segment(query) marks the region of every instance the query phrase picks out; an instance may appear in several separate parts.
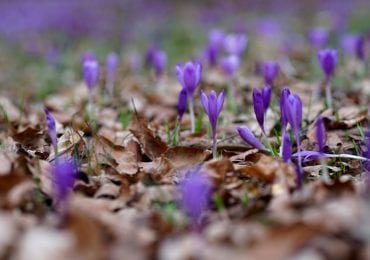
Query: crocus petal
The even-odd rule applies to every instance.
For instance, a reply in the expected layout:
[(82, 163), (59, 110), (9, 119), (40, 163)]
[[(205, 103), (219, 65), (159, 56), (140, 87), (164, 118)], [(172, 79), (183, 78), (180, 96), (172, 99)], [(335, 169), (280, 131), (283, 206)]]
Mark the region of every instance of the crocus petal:
[(215, 91), (213, 90), (212, 90), (209, 95), (208, 98), (208, 110), (209, 114), (208, 114), (212, 127), (212, 129), (215, 129), (217, 121), (218, 113), (217, 115), (218, 110), (217, 103), (217, 95)]
[(209, 114), (209, 108), (208, 99), (207, 95), (202, 91), (204, 90), (201, 90), (201, 96), (200, 94), (201, 100), (201, 104), (202, 102), (203, 107), (205, 110), (208, 116)]
[(177, 105), (179, 118), (181, 120), (186, 109), (187, 101), (187, 93), (185, 89), (184, 88), (180, 91), (178, 99), (178, 107)]
[(264, 75), (265, 81), (268, 85), (272, 85), (272, 84), (274, 80), (278, 74), (279, 70), (279, 66), (277, 62), (272, 61), (268, 61), (264, 63), (263, 68)]
[(89, 59), (87, 60), (85, 60), (83, 64), (83, 76), (86, 84), (90, 91), (95, 87), (98, 81), (99, 77), (99, 65), (97, 61), (98, 60)]
[(263, 151), (265, 151), (267, 150), (265, 146), (258, 140), (250, 130), (249, 128), (244, 126), (245, 127), (238, 127), (237, 130), (241, 138), (247, 143), (251, 145), (251, 146)]
[(52, 142), (54, 149), (57, 147), (57, 137), (56, 126), (56, 122), (54, 117), (51, 112), (47, 109), (45, 108), (44, 110), (46, 118), (46, 123), (48, 131), (48, 133)]
[(258, 90), (255, 87), (253, 90), (253, 106), (256, 118), (257, 121), (259, 125), (263, 132), (265, 132), (264, 127), (264, 116), (265, 106), (263, 100), (262, 93)]
[(217, 99), (217, 115), (218, 117), (222, 109), (224, 102), (224, 90), (222, 90)]
[(288, 98), (290, 94), (290, 90), (288, 88), (284, 88), (281, 93), (280, 98), (280, 103), (281, 121), (282, 129), (285, 129), (287, 125), (288, 121), (289, 106), (288, 105)]
[(272, 90), (271, 86), (267, 85), (262, 88), (262, 97), (264, 105), (264, 111), (266, 114), (266, 110), (267, 111), (270, 104), (271, 98), (271, 94)]
[(76, 175), (76, 167), (73, 161), (69, 161), (69, 160), (63, 158), (59, 158), (55, 163), (52, 174), (53, 172), (52, 178), (54, 190), (55, 200), (59, 203), (63, 203), (65, 204), (69, 193), (73, 187), (74, 182)]
[(327, 154), (315, 151), (313, 151), (303, 150), (302, 152), (296, 153), (291, 156), (295, 157), (299, 157), (299, 156), (303, 158), (303, 162), (306, 162), (314, 160), (321, 158), (329, 157), (328, 156)]
[(321, 67), (327, 79), (330, 79), (334, 72), (337, 61), (337, 51), (333, 49), (323, 49), (325, 50), (321, 50), (318, 52), (318, 56), (320, 63)]
[(182, 86), (186, 89), (188, 97), (192, 97), (196, 88), (199, 84), (201, 80), (202, 72), (202, 68), (201, 64), (197, 62), (193, 62), (189, 61), (184, 66), (178, 65), (176, 67), (176, 73), (178, 80)]
[(187, 88), (185, 86), (185, 84), (183, 80), (184, 76), (183, 78), (183, 68), (181, 63), (179, 64), (177, 64), (175, 68), (176, 70), (176, 75), (178, 80), (183, 88)]
[(288, 162), (290, 161), (291, 155), (292, 153), (291, 148), (291, 144), (289, 135), (286, 131), (285, 134), (283, 138), (283, 151), (282, 153), (283, 161), (287, 163)]
[(324, 152), (324, 148), (326, 140), (325, 132), (325, 128), (324, 124), (323, 119), (320, 115), (317, 119), (316, 124), (316, 140), (319, 147), (319, 151), (322, 153)]

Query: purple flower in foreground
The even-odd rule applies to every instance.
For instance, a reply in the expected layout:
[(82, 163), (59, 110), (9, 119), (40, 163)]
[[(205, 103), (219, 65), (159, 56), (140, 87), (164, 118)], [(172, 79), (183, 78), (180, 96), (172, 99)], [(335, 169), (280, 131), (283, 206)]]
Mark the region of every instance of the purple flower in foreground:
[(278, 74), (279, 70), (279, 65), (277, 62), (273, 61), (268, 61), (263, 64), (263, 69), (264, 77), (266, 84), (271, 85), (272, 85), (274, 80)]
[(317, 27), (312, 29), (311, 29), (308, 34), (308, 38), (311, 44), (317, 49), (321, 48), (325, 45), (328, 40), (329, 36), (329, 34), (328, 30), (322, 27)]
[(240, 56), (242, 55), (246, 48), (248, 43), (248, 39), (246, 35), (242, 33), (238, 34), (230, 34), (225, 37), (224, 42), (224, 49), (230, 54)]
[(217, 123), (219, 115), (222, 109), (224, 102), (224, 91), (223, 91), (217, 96), (216, 92), (212, 90), (207, 98), (206, 94), (202, 91), (201, 92), (201, 102), (208, 116), (211, 125), (213, 140), (213, 158), (216, 158), (217, 154), (216, 132)]
[(57, 137), (56, 126), (56, 122), (54, 117), (51, 112), (47, 109), (45, 108), (44, 110), (46, 118), (46, 123), (48, 131), (48, 133), (55, 151), (56, 153), (57, 147)]
[(284, 162), (286, 163), (290, 161), (292, 153), (291, 148), (291, 144), (289, 134), (285, 132), (284, 136), (283, 137), (283, 144), (282, 157)]
[(271, 98), (272, 89), (270, 85), (267, 85), (263, 87), (261, 91), (262, 93), (262, 97), (264, 105), (264, 112), (266, 113), (268, 109), (270, 104)]
[(106, 84), (109, 91), (112, 91), (114, 84), (116, 72), (119, 60), (118, 55), (114, 53), (109, 53), (106, 58)]
[(288, 88), (284, 88), (281, 93), (280, 98), (280, 103), (281, 121), (281, 126), (283, 134), (284, 134), (285, 131), (288, 123), (288, 98), (290, 94), (290, 90)]
[(185, 113), (187, 102), (187, 93), (185, 89), (184, 88), (180, 91), (179, 95), (178, 100), (177, 110), (178, 109), (179, 120), (180, 122), (182, 118), (184, 113)]
[(61, 158), (56, 160), (52, 172), (52, 179), (54, 190), (54, 196), (60, 211), (65, 211), (69, 193), (70, 193), (73, 187), (76, 174), (76, 167), (73, 161), (69, 161), (65, 158)]
[(83, 62), (83, 76), (86, 84), (90, 92), (96, 86), (99, 79), (99, 65), (97, 60), (91, 58), (87, 59)]
[(221, 66), (223, 71), (227, 76), (232, 77), (236, 73), (240, 66), (240, 59), (238, 56), (234, 55), (232, 55), (222, 58), (221, 62)]
[(316, 140), (319, 148), (319, 152), (324, 153), (324, 149), (326, 140), (325, 127), (323, 119), (321, 116), (319, 116), (316, 121)]
[(244, 126), (242, 127), (238, 127), (237, 130), (238, 133), (243, 140), (247, 143), (253, 147), (263, 151), (267, 151), (268, 150), (254, 135), (250, 130), (248, 127)]
[(337, 56), (337, 51), (333, 49), (323, 49), (325, 50), (320, 50), (318, 53), (318, 58), (322, 69), (325, 74), (327, 80), (328, 82), (334, 73), (338, 57)]
[(190, 219), (192, 224), (195, 229), (201, 227), (201, 217), (204, 212), (209, 208), (211, 200), (212, 192), (211, 182), (207, 177), (206, 173), (199, 170), (189, 170), (179, 184), (179, 190), (181, 198), (179, 202), (180, 206)]
[(363, 61), (365, 56), (364, 51), (364, 42), (365, 44), (364, 37), (354, 34), (348, 34), (343, 36), (342, 37), (340, 43), (341, 43), (341, 47), (346, 54), (355, 56), (359, 59)]

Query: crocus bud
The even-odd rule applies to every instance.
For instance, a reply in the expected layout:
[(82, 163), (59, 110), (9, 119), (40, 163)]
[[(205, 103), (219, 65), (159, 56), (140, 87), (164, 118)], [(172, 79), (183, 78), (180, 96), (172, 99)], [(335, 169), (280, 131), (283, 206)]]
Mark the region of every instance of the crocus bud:
[(184, 88), (180, 91), (179, 95), (178, 100), (177, 110), (178, 109), (179, 120), (181, 121), (182, 118), (185, 112), (187, 103), (187, 93), (185, 89)]
[(185, 65), (179, 64), (176, 67), (176, 75), (178, 80), (184, 89), (186, 89), (188, 97), (192, 98), (196, 88), (199, 84), (201, 80), (202, 74), (202, 65), (198, 62), (196, 62), (188, 61)]
[(253, 106), (257, 122), (264, 133), (265, 133), (264, 124), (264, 118), (265, 106), (263, 100), (262, 92), (254, 88), (253, 91), (253, 98), (252, 96), (253, 102)]
[(240, 56), (242, 55), (246, 48), (248, 43), (248, 39), (246, 35), (241, 33), (239, 34), (228, 34), (224, 40), (224, 49), (230, 54)]
[(285, 163), (289, 162), (292, 154), (291, 148), (291, 144), (289, 135), (286, 131), (283, 137), (283, 144), (282, 154), (283, 160)]
[(106, 60), (106, 76), (107, 86), (110, 88), (112, 88), (114, 84), (116, 72), (119, 60), (118, 56), (114, 53), (111, 53), (107, 55)]
[(279, 70), (279, 64), (276, 62), (272, 61), (268, 61), (264, 63), (263, 68), (264, 77), (266, 84), (271, 85), (272, 85), (274, 80), (278, 74)]
[(270, 85), (267, 85), (263, 87), (261, 91), (262, 92), (262, 96), (264, 105), (264, 111), (266, 114), (266, 110), (267, 111), (270, 104), (271, 99), (271, 95), (272, 89)]
[(326, 140), (325, 128), (323, 118), (320, 116), (319, 116), (316, 121), (316, 139), (319, 149), (320, 152), (323, 153), (324, 153), (324, 149)]
[(66, 206), (69, 194), (73, 187), (76, 174), (76, 167), (73, 161), (69, 161), (66, 159), (62, 158), (57, 160), (56, 161), (52, 171), (52, 178), (54, 190), (54, 198), (58, 205), (60, 210), (62, 211), (66, 210)]
[(51, 112), (47, 109), (45, 108), (44, 110), (46, 118), (46, 123), (48, 131), (49, 136), (52, 142), (52, 144), (55, 150), (56, 150), (57, 146), (57, 137), (56, 126), (56, 122), (54, 117)]
[(337, 61), (337, 51), (333, 49), (323, 49), (325, 50), (320, 50), (318, 53), (318, 58), (322, 69), (325, 74), (327, 80), (331, 80), (330, 79), (334, 73)]
[(97, 84), (99, 77), (99, 65), (97, 60), (95, 59), (86, 59), (83, 63), (83, 76), (86, 84), (89, 90), (92, 91), (92, 90)]
[(237, 129), (238, 133), (243, 140), (247, 143), (253, 147), (263, 151), (266, 151), (267, 149), (254, 135), (250, 130), (248, 127), (244, 126), (242, 127), (238, 127)]
[(207, 174), (197, 169), (194, 170), (189, 170), (179, 184), (180, 199), (179, 204), (183, 211), (187, 214), (191, 221), (193, 228), (201, 228), (201, 217), (204, 212), (209, 208), (211, 200), (212, 190), (211, 181), (207, 178)]
[(302, 120), (302, 104), (301, 100), (298, 95), (294, 94), (295, 95), (289, 95), (287, 101), (287, 111), (288, 109), (287, 117), (289, 124), (290, 124), (293, 131), (297, 140), (297, 142), (299, 141), (300, 131), (300, 127)]
[(236, 73), (239, 68), (240, 64), (240, 59), (238, 56), (234, 55), (230, 55), (230, 56), (222, 58), (221, 62), (221, 66), (223, 71), (227, 76), (232, 77)]
[(311, 29), (308, 34), (308, 38), (310, 42), (314, 48), (319, 49), (323, 47), (326, 43), (327, 42), (329, 37), (329, 33), (328, 30), (322, 27), (318, 27)]

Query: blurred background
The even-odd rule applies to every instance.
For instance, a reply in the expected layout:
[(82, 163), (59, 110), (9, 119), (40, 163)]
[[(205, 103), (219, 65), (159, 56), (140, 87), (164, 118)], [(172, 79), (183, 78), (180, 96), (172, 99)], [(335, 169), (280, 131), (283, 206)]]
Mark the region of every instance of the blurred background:
[(81, 79), (81, 55), (86, 51), (92, 51), (96, 53), (100, 61), (104, 61), (106, 55), (112, 51), (118, 53), (122, 60), (128, 61), (130, 53), (138, 53), (143, 58), (147, 49), (154, 45), (164, 49), (168, 57), (167, 72), (172, 74), (174, 63), (192, 58), (198, 58), (206, 44), (209, 30), (219, 28), (227, 32), (242, 32), (247, 34), (250, 40), (249, 55), (257, 58), (264, 58), (265, 53), (251, 47), (259, 42), (250, 39), (260, 39), (272, 49), (285, 50), (294, 48), (306, 40), (308, 29), (315, 27), (323, 27), (330, 31), (329, 45), (336, 46), (339, 35), (349, 32), (363, 34), (369, 41), (370, 23), (370, 8), (368, 0), (347, 1), (343, 0), (317, 1), (276, 0), (272, 1), (262, 0), (244, 0), (226, 1), (208, 0), (204, 1), (142, 0), (14, 0), (0, 2), (0, 92), (19, 91), (36, 93), (35, 98), (41, 98), (64, 86), (70, 86)]

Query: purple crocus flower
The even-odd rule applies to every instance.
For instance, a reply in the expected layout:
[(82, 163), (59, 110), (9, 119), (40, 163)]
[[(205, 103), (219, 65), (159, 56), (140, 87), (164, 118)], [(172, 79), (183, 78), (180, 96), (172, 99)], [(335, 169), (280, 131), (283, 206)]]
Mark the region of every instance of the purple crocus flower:
[(325, 127), (323, 119), (320, 115), (317, 119), (316, 124), (316, 139), (319, 149), (320, 152), (323, 153), (324, 153), (324, 149), (326, 140)]
[(289, 94), (290, 96), (290, 91), (288, 88), (284, 88), (281, 93), (280, 98), (280, 103), (281, 121), (281, 126), (283, 135), (284, 137), (284, 131), (285, 133), (286, 129), (288, 122), (288, 105), (287, 105)]
[(221, 66), (223, 71), (228, 77), (232, 78), (239, 68), (240, 66), (240, 59), (238, 56), (234, 55), (232, 55), (222, 58), (221, 62)]
[(201, 102), (208, 116), (211, 125), (213, 140), (213, 148), (212, 150), (213, 154), (213, 158), (217, 158), (217, 153), (216, 130), (218, 118), (223, 106), (224, 102), (224, 91), (223, 91), (217, 96), (216, 92), (212, 90), (207, 98), (206, 94), (202, 91), (201, 92)]
[(270, 85), (267, 85), (263, 87), (261, 91), (262, 92), (262, 96), (264, 105), (264, 112), (266, 113), (268, 109), (270, 104), (271, 98), (272, 89)]
[(311, 29), (308, 34), (308, 38), (310, 42), (314, 48), (319, 49), (323, 47), (326, 43), (327, 42), (329, 37), (329, 33), (327, 29), (322, 27), (317, 27)]
[(274, 80), (278, 74), (279, 70), (279, 65), (277, 62), (273, 61), (268, 61), (263, 64), (263, 69), (264, 77), (266, 84), (271, 85), (272, 85)]
[(241, 138), (247, 143), (253, 147), (263, 151), (267, 151), (268, 150), (254, 135), (248, 127), (244, 126), (240, 127), (237, 127), (237, 131)]
[(182, 118), (184, 113), (185, 113), (187, 102), (187, 94), (186, 89), (183, 88), (180, 92), (179, 95), (178, 99), (178, 103), (177, 107), (178, 111), (179, 120), (180, 122)]
[(52, 143), (55, 153), (57, 152), (57, 140), (56, 123), (55, 118), (49, 110), (45, 108), (44, 111), (46, 118), (46, 123), (48, 131), (49, 136), (52, 142)]
[(224, 48), (228, 53), (233, 55), (242, 56), (242, 55), (246, 48), (248, 43), (248, 39), (246, 35), (242, 33), (238, 33), (240, 34), (230, 34), (225, 37), (224, 42)]
[(106, 85), (109, 91), (112, 92), (114, 84), (116, 72), (119, 60), (118, 55), (114, 53), (109, 53), (106, 58)]
[(320, 50), (318, 53), (318, 58), (322, 69), (325, 74), (327, 80), (328, 82), (334, 73), (338, 57), (337, 56), (337, 51), (333, 49), (323, 49), (325, 50)]
[(364, 49), (364, 42), (365, 44), (364, 37), (354, 34), (347, 34), (342, 37), (340, 42), (343, 50), (346, 54), (356, 56), (359, 60), (364, 60), (365, 56)]
[(97, 58), (95, 54), (96, 53), (94, 53), (91, 51), (85, 51), (81, 56), (81, 62), (83, 65), (85, 61), (90, 60), (97, 60)]
[(300, 127), (302, 120), (302, 104), (301, 100), (298, 95), (294, 94), (295, 95), (292, 94), (288, 96), (286, 105), (287, 115), (287, 119), (289, 123), (290, 124), (296, 139), (297, 145), (301, 144), (300, 143)]
[(289, 162), (292, 154), (291, 148), (291, 144), (289, 135), (286, 131), (283, 137), (283, 144), (282, 157), (284, 162), (287, 163)]
[(198, 169), (189, 170), (179, 184), (180, 200), (179, 202), (180, 206), (190, 219), (193, 227), (197, 229), (201, 227), (201, 218), (203, 213), (209, 208), (211, 200), (212, 193), (212, 189), (211, 182), (207, 177), (206, 173), (201, 171)]
[(91, 91), (92, 91), (95, 86), (96, 86), (99, 79), (99, 65), (97, 60), (92, 58), (87, 58), (83, 63), (83, 76), (86, 84), (90, 92)]
[(76, 167), (73, 161), (70, 161), (64, 158), (60, 158), (55, 161), (55, 165), (53, 166), (52, 175), (52, 179), (54, 190), (55, 201), (56, 201), (58, 206), (61, 213), (65, 213), (66, 208), (67, 204), (68, 196), (73, 187), (76, 174)]
[(263, 132), (264, 133), (265, 133), (264, 124), (264, 119), (265, 107), (262, 94), (262, 91), (260, 91), (255, 88), (253, 90), (253, 98), (252, 96), (253, 102), (253, 106), (256, 118), (257, 121), (259, 125)]

